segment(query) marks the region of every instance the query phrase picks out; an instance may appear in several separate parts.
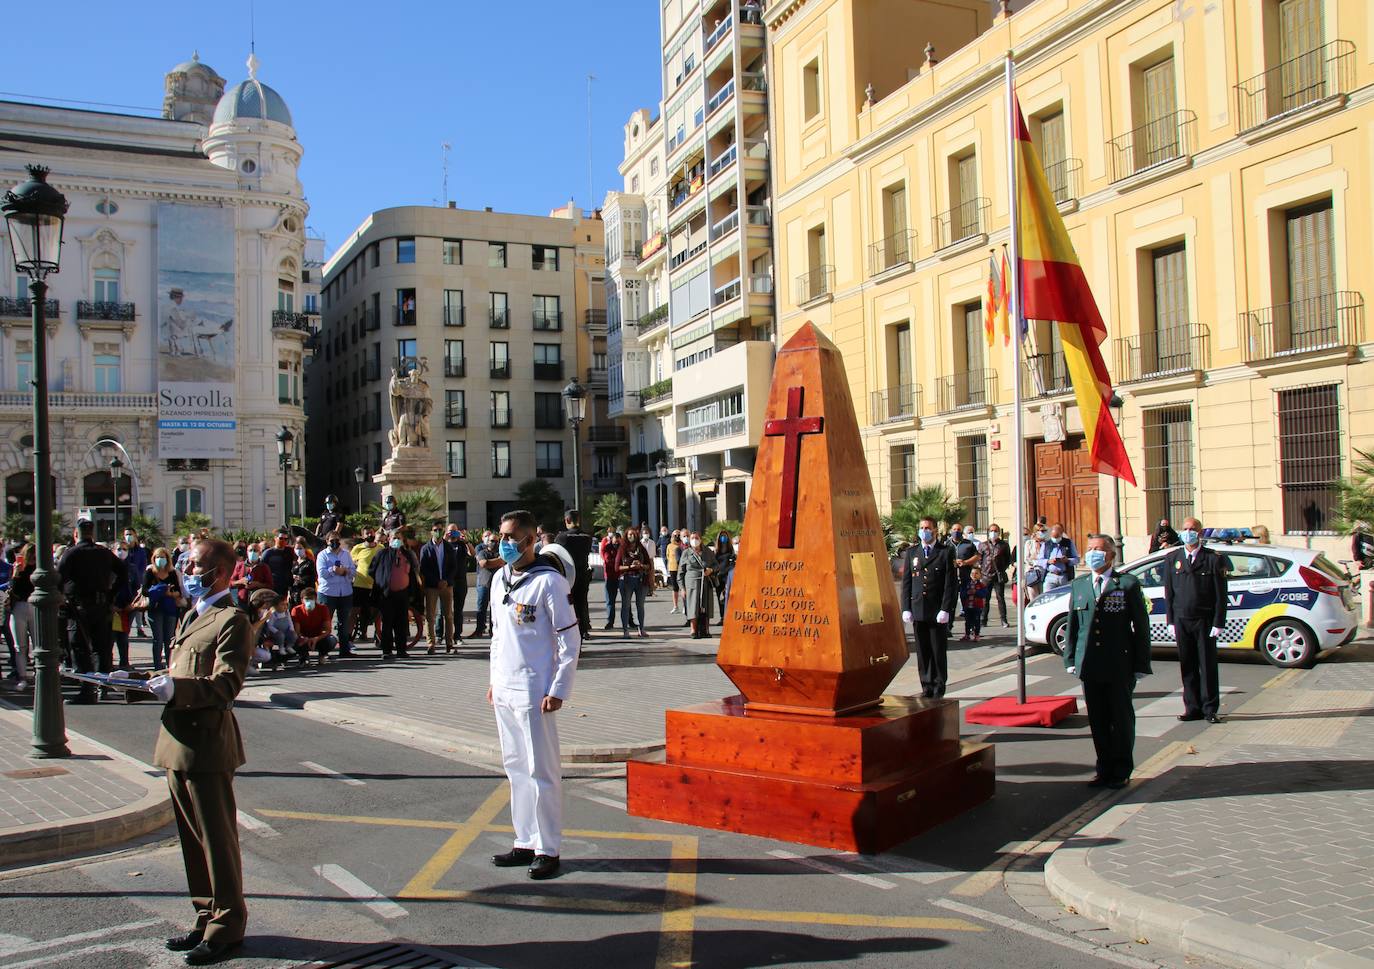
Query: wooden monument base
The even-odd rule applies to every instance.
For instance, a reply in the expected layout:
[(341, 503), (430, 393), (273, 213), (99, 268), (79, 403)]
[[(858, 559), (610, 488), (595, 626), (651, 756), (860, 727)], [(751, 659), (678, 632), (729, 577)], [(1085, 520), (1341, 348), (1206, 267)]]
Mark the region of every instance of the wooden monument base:
[(879, 707), (841, 718), (761, 712), (747, 707), (739, 696), (666, 713), (666, 750), (660, 758), (632, 760), (627, 763), (627, 809), (632, 815), (870, 854), (887, 850), (989, 799), (994, 789), (994, 754), (991, 745), (960, 742), (958, 701), (884, 696)]

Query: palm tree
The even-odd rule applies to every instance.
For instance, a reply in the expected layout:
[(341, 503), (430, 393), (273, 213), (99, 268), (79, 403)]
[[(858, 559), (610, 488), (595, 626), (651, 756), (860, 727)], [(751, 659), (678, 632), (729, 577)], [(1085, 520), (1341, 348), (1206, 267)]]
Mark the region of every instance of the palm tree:
[[(417, 527), (446, 520), (447, 510), (444, 500), (435, 488), (422, 488), (414, 491), (394, 494), (397, 509), (402, 512), (408, 525)], [(378, 503), (373, 503), (368, 506), (367, 512), (374, 523), (379, 522), (384, 513), (383, 507)]]
[(909, 542), (917, 541), (920, 520), (924, 518), (931, 518), (940, 526), (965, 518), (967, 507), (965, 500), (953, 498), (944, 486), (939, 484), (918, 487), (915, 491), (893, 507), (891, 515), (884, 518), (882, 522), (884, 530), (890, 537)]
[(1357, 449), (1357, 458), (1354, 464), (1354, 474), (1338, 481), (1338, 501), (1331, 525), (1340, 532), (1351, 533), (1362, 527), (1367, 529), (1374, 525), (1374, 452)]

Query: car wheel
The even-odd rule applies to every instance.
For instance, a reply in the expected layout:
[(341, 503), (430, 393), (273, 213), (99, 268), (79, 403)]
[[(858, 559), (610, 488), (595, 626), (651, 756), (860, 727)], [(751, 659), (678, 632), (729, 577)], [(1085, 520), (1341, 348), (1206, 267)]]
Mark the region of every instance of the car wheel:
[(1278, 668), (1305, 668), (1312, 665), (1319, 650), (1314, 633), (1305, 625), (1298, 621), (1285, 617), (1268, 622), (1258, 633), (1257, 644), (1267, 661)]
[(1067, 626), (1067, 617), (1059, 617), (1052, 622), (1047, 632), (1047, 643), (1056, 655), (1063, 656), (1066, 650)]

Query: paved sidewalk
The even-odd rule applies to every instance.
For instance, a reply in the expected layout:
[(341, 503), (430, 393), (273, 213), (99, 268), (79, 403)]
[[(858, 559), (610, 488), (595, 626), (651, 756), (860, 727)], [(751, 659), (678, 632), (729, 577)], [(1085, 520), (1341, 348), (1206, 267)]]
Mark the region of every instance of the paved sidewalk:
[(35, 759), (31, 757), (32, 718), (29, 712), (0, 703), (0, 864), (7, 865), (53, 859), (116, 845), (161, 828), (174, 819), (164, 774), (107, 747), (68, 730), (68, 741), (72, 757), (60, 759)]
[(1050, 858), (1044, 870), (1048, 889), (1064, 904), (1133, 938), (1147, 938), (1189, 955), (1236, 967), (1374, 967), (1374, 758), (1374, 642), (1348, 648), (1312, 670), (1283, 672), (1225, 721), (1174, 751), (1174, 762), (1157, 777), (1138, 784), (1099, 817), (1077, 831)]

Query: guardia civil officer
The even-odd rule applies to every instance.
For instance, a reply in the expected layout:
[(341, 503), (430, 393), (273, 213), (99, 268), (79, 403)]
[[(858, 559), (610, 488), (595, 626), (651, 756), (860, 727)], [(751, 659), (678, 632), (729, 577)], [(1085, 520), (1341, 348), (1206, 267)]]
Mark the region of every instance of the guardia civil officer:
[[(560, 866), (562, 804), (560, 754), (555, 714), (570, 695), (581, 639), (566, 568), (534, 550), (536, 521), (529, 511), (517, 510), (503, 515), (500, 528), (500, 555), (505, 564), (492, 578), (490, 607), (492, 628), (489, 699), (495, 710), (504, 765), (511, 787), (511, 811), (515, 837), (512, 850), (492, 857), (497, 867), (527, 866), (530, 879), (553, 878)], [(552, 545), (554, 553), (571, 561), (562, 546)]]
[(148, 681), (148, 686), (165, 704), (153, 764), (166, 769), (180, 839), (189, 892), (196, 915), (195, 925), (184, 935), (166, 940), (168, 950), (184, 952), (188, 965), (206, 965), (228, 959), (242, 943), (247, 920), (233, 783), (234, 773), (246, 761), (232, 705), (242, 687), (252, 652), (253, 631), (248, 616), (236, 607), (229, 585), (235, 562), (234, 547), (217, 539), (199, 539), (185, 560), (184, 585), (193, 602), (171, 643), (168, 671)]
[(1213, 723), (1221, 723), (1217, 639), (1225, 628), (1228, 602), (1227, 593), (1228, 584), (1226, 563), (1222, 555), (1201, 545), (1201, 520), (1191, 517), (1184, 520), (1179, 536), (1183, 546), (1167, 555), (1164, 566), (1164, 590), (1169, 630), (1177, 642), (1185, 711), (1178, 719), (1185, 721), (1205, 719)]
[(1064, 661), (1067, 672), (1080, 677), (1096, 754), (1096, 773), (1089, 786), (1125, 788), (1132, 772), (1135, 734), (1134, 686), (1138, 680), (1152, 671), (1146, 597), (1136, 577), (1113, 571), (1116, 552), (1113, 540), (1103, 534), (1090, 537), (1084, 561), (1091, 572), (1075, 578), (1071, 584)]
[(938, 698), (944, 695), (947, 682), (947, 648), (950, 623), (958, 592), (958, 578), (951, 547), (936, 544), (936, 522), (927, 516), (919, 522), (919, 541), (904, 553), (902, 585), (903, 622), (914, 624), (919, 672), (925, 698)]

